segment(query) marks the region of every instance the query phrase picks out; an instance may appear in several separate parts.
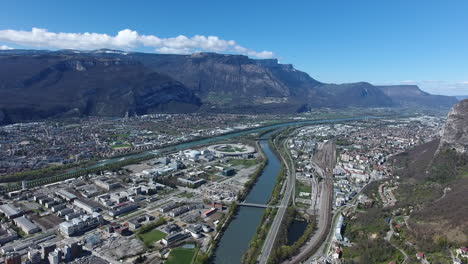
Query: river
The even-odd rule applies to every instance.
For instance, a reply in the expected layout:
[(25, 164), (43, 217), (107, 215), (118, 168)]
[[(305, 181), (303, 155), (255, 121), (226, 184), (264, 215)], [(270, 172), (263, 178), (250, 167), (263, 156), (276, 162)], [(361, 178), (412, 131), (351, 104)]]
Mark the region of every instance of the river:
[[(265, 209), (261, 208), (245, 207), (241, 206), (234, 218), (231, 222), (228, 227), (222, 235), (215, 253), (213, 264), (240, 264), (242, 256), (247, 250), (251, 239), (255, 233)], [(250, 133), (264, 131), (270, 129), (276, 130), (264, 134), (259, 141), (260, 146), (268, 159), (268, 161), (261, 174), (247, 196), (244, 202), (251, 203), (266, 204), (269, 200), (276, 181), (276, 177), (280, 171), (281, 163), (277, 156), (273, 153), (269, 146), (268, 141), (271, 135), (279, 130), (290, 126), (325, 123), (351, 121), (377, 117), (359, 117), (355, 118), (334, 119), (311, 121), (304, 121), (279, 124), (253, 130), (238, 132), (237, 136)], [(297, 232), (293, 232), (293, 235), (289, 239), (296, 240)]]
[[(241, 258), (248, 248), (251, 239), (256, 230), (265, 209), (261, 208), (245, 207), (241, 206), (238, 211), (235, 217), (231, 222), (219, 241), (215, 254), (214, 263), (219, 264), (237, 264), (241, 262)], [(280, 170), (281, 165), (280, 161), (271, 150), (267, 139), (263, 139), (258, 142), (268, 161), (257, 181), (247, 196), (245, 202), (250, 203), (267, 204), (269, 200), (276, 181), (276, 178)], [(261, 138), (268, 138), (274, 132), (269, 132)]]

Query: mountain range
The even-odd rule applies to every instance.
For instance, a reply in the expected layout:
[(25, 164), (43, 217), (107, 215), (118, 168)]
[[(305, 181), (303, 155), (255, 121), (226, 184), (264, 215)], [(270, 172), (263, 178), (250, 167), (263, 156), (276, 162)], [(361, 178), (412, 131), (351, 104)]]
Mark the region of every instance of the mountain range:
[(328, 84), (315, 80), (306, 73), (296, 69), (290, 64), (281, 64), (275, 59), (252, 59), (246, 56), (209, 53), (197, 53), (190, 55), (173, 55), (131, 52), (103, 49), (94, 51), (61, 50), (57, 51), (35, 50), (12, 50), (0, 51), (0, 124), (4, 124), (52, 117), (96, 115), (101, 116), (110, 116), (139, 115), (151, 113), (223, 112), (234, 113), (287, 113), (302, 112), (321, 107), (335, 108), (358, 107), (413, 107), (448, 108), (458, 101), (455, 97), (432, 95), (422, 91), (416, 86), (376, 86), (366, 82), (342, 84)]

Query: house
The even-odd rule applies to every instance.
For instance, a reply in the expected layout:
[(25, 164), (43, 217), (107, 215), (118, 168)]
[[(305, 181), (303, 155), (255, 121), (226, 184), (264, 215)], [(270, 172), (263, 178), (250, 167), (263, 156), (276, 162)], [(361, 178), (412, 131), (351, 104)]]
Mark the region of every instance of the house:
[(217, 210), (216, 208), (212, 208), (202, 213), (203, 218), (204, 217), (208, 217), (217, 211)]
[(468, 247), (462, 247), (458, 249), (457, 248), (456, 253), (457, 253), (457, 257), (468, 258)]
[(227, 169), (225, 169), (222, 171), (222, 175), (225, 176), (231, 176), (235, 175), (235, 170), (231, 168)]
[(418, 260), (420, 260), (424, 259), (424, 253), (423, 252), (420, 252), (416, 253), (416, 256)]

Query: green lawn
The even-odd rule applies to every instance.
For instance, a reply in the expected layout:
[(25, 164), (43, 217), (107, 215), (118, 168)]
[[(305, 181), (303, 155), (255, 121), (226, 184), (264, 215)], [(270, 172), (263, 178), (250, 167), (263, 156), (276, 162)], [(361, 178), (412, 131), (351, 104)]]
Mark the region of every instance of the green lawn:
[(130, 144), (115, 144), (117, 145), (112, 145), (113, 150), (114, 149), (119, 148), (123, 148), (132, 147), (132, 145)]
[(240, 165), (248, 168), (254, 166), (259, 163), (259, 161), (255, 159), (230, 159), (229, 162), (231, 164), (235, 166), (236, 166)]
[(145, 245), (150, 245), (159, 240), (166, 237), (166, 234), (163, 232), (156, 229), (153, 230), (146, 233), (140, 234), (137, 236), (143, 241)]
[(187, 192), (185, 191), (177, 195), (179, 197), (190, 198), (194, 197), (194, 193), (190, 192)]
[(310, 195), (309, 196), (305, 196), (299, 197), (299, 193), (302, 192), (306, 192), (310, 194), (311, 193), (311, 186), (305, 184), (300, 181), (296, 180), (295, 191), (295, 193), (296, 197), (303, 198), (310, 198)]
[(176, 248), (171, 251), (168, 260), (164, 263), (167, 264), (191, 264), (196, 251), (196, 249), (178, 248)]

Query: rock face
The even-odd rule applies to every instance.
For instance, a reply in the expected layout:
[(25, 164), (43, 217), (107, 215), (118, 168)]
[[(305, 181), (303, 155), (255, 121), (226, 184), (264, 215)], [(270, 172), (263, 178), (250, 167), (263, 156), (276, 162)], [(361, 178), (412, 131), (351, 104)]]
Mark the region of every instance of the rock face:
[(441, 139), (439, 149), (444, 148), (450, 148), (454, 149), (459, 153), (466, 154), (468, 151), (468, 98), (456, 104), (449, 113), (446, 123), (441, 133)]
[(38, 56), (18, 56), (0, 57), (0, 123), (8, 123), (39, 119), (51, 117), (91, 115), (100, 116), (118, 116), (123, 117), (126, 113), (133, 114), (144, 114), (158, 112), (185, 112), (196, 111), (202, 103), (190, 89), (166, 75), (152, 71), (140, 63), (132, 61), (124, 61), (117, 59), (61, 56), (47, 54)]
[(118, 116), (163, 112), (185, 112), (272, 113), (288, 113), (301, 112), (320, 107), (338, 108), (351, 107), (383, 107), (406, 106), (449, 107), (455, 102), (455, 98), (443, 96), (434, 96), (423, 92), (416, 87), (399, 86), (378, 87), (365, 82), (342, 84), (326, 84), (318, 81), (289, 64), (280, 64), (276, 59), (256, 60), (240, 55), (230, 55), (211, 53), (198, 53), (190, 55), (175, 55), (135, 53), (107, 50), (90, 51), (86, 52), (70, 50), (50, 51), (9, 50), (0, 52), (0, 124), (53, 117), (97, 115), (104, 116)]
[(323, 107), (339, 108), (352, 106), (357, 107), (384, 107), (393, 106), (392, 100), (377, 88), (369, 83), (338, 84), (324, 84), (314, 79), (307, 74), (296, 69), (291, 64), (279, 64), (277, 59), (257, 60), (240, 55), (230, 55), (210, 53), (200, 53), (189, 55), (168, 55), (135, 53), (127, 55), (128, 58), (140, 61), (146, 66), (156, 71), (164, 73), (170, 76), (184, 84), (195, 92), (211, 110), (216, 109), (226, 109), (230, 111), (241, 109), (251, 111), (274, 111), (279, 108), (283, 109), (287, 112), (295, 112), (306, 111), (312, 108)]

